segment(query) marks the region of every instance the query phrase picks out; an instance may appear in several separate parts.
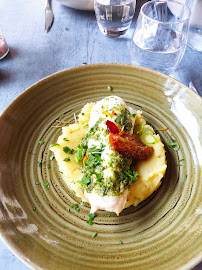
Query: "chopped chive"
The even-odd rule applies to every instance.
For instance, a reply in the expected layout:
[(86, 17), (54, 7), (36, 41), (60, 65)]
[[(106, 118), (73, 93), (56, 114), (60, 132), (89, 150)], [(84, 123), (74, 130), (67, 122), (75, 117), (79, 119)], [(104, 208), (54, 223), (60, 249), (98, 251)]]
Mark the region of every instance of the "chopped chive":
[(47, 168), (50, 169), (51, 168), (50, 164), (47, 164)]
[(70, 158), (66, 158), (62, 161), (69, 162), (70, 160)]
[(93, 223), (92, 219), (89, 219), (86, 223), (89, 225), (93, 225)]
[(188, 175), (187, 176), (186, 174), (185, 179), (187, 179)]
[(57, 144), (53, 144), (49, 147), (61, 146), (60, 145), (56, 143)]
[(45, 189), (46, 188), (50, 188), (50, 186), (49, 182), (48, 182), (44, 184)]
[(70, 141), (66, 138), (63, 138), (64, 141)]
[(59, 171), (59, 173), (63, 174), (63, 172)]
[(107, 88), (108, 91), (112, 91), (113, 90), (112, 86), (108, 85)]
[(95, 231), (92, 236), (94, 238), (98, 235), (97, 231), (96, 233)]
[(172, 143), (168, 141), (167, 144), (172, 150), (177, 151), (178, 151), (180, 147), (179, 146), (176, 142), (172, 142)]
[(79, 212), (80, 211), (79, 206), (78, 204), (72, 204), (71, 207), (75, 209), (75, 211)]
[(183, 158), (179, 160), (179, 162), (184, 161), (184, 158)]
[(89, 219), (86, 223), (89, 225), (93, 225), (93, 221), (95, 217), (95, 214), (91, 213), (89, 213)]
[(80, 205), (85, 206), (85, 203), (83, 202), (80, 203), (82, 204)]
[(86, 114), (82, 113), (80, 114), (83, 116)]
[(70, 208), (67, 208), (67, 211), (70, 212)]
[(123, 243), (120, 239), (118, 243), (120, 244), (124, 244)]
[(34, 211), (36, 211), (36, 207), (34, 205), (33, 210)]
[(132, 114), (133, 117), (136, 117), (136, 114)]
[(182, 164), (176, 164), (176, 166), (182, 166)]
[(39, 182), (35, 182), (35, 185), (41, 185), (41, 183)]
[(53, 160), (54, 158), (54, 154), (52, 154), (49, 159), (49, 160)]
[(38, 144), (42, 145), (46, 142), (42, 140), (38, 142), (40, 143)]

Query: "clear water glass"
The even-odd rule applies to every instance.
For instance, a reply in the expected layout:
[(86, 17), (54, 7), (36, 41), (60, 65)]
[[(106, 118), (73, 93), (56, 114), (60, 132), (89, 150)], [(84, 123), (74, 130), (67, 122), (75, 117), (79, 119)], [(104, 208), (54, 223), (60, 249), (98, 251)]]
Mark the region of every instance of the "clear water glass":
[(138, 65), (156, 70), (169, 75), (175, 71), (184, 54), (188, 38), (189, 24), (191, 12), (187, 6), (179, 2), (169, 0), (165, 1), (151, 1), (144, 4), (141, 8), (136, 25), (131, 44), (131, 56), (132, 64)]
[(202, 0), (186, 0), (186, 4), (190, 7), (192, 11), (191, 15), (190, 24), (188, 41), (187, 45), (193, 49), (196, 50), (200, 52), (202, 52)]
[(136, 0), (94, 0), (94, 6), (97, 22), (100, 30), (105, 36), (112, 37), (117, 37), (124, 34), (128, 29), (129, 28), (133, 18), (135, 11), (136, 4)]

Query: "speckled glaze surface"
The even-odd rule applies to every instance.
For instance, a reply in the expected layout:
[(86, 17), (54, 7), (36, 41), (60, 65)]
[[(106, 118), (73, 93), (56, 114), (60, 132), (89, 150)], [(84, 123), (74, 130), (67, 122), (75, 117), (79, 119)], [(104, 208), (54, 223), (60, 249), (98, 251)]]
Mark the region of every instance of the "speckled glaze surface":
[[(202, 218), (202, 207), (201, 203), (202, 187), (201, 167), (202, 163), (202, 138), (201, 134), (202, 122), (202, 99), (188, 88), (174, 79), (151, 70), (128, 65), (114, 64), (97, 64), (74, 68), (57, 73), (40, 81), (32, 86), (22, 94), (5, 110), (0, 119), (0, 227), (1, 237), (13, 253), (33, 269), (140, 269), (190, 269), (201, 261), (202, 256), (201, 251), (202, 241), (201, 232)], [(80, 211), (76, 212), (70, 205), (81, 202), (68, 188), (64, 182), (55, 161), (50, 159), (51, 153), (48, 147), (54, 143), (61, 132), (60, 128), (53, 128), (61, 121), (74, 121), (74, 113), (78, 114), (83, 106), (88, 102), (95, 101), (109, 95), (118, 95), (134, 108), (141, 109), (146, 120), (157, 130), (168, 126), (168, 131), (159, 131), (166, 148), (168, 168), (160, 188), (151, 196), (137, 207), (130, 207), (122, 212), (119, 217), (104, 211), (99, 211), (92, 226), (87, 224), (89, 207), (80, 205)], [(176, 153), (165, 145), (172, 135), (180, 146), (180, 150)], [(114, 88), (110, 93), (107, 89), (108, 84)], [(93, 232), (97, 232), (97, 237), (92, 238)], [(39, 140), (44, 140), (44, 144), (40, 145)], [(50, 188), (44, 186), (48, 181)], [(35, 185), (37, 181), (42, 185)], [(51, 164), (49, 169), (46, 164)]]

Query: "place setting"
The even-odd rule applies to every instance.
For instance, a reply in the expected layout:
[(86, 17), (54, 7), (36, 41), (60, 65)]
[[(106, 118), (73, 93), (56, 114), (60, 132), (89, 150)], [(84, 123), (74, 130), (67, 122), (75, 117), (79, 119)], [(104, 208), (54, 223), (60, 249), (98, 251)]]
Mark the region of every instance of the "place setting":
[[(196, 19), (202, 6), (200, 1), (157, 0), (153, 1), (117, 0), (102, 0), (86, 1), (58, 0), (45, 2), (43, 9), (37, 2), (31, 7), (39, 16), (39, 20), (29, 22), (31, 33), (27, 36), (20, 30), (21, 18), (12, 19), (16, 22), (16, 34), (11, 34), (11, 27), (6, 27), (6, 18), (1, 21), (0, 42), (0, 92), (1, 96), (0, 135), (0, 255), (0, 268), (4, 269), (7, 265), (12, 269), (131, 269), (185, 269), (201, 270), (201, 194), (202, 139), (200, 131), (202, 127), (201, 71), (200, 22)], [(35, 44), (30, 52), (28, 48), (30, 44)], [(24, 42), (20, 50), (19, 39)], [(18, 55), (14, 54), (14, 49), (18, 48)], [(26, 11), (31, 4), (23, 6)]]

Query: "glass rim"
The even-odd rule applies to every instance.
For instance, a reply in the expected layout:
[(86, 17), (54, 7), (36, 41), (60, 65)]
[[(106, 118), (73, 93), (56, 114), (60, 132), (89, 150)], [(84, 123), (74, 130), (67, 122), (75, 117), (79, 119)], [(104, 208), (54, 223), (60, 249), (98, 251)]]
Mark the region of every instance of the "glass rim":
[[(151, 0), (151, 1), (144, 3), (141, 8), (140, 13), (149, 20), (150, 20), (156, 23), (168, 25), (171, 24), (180, 24), (190, 20), (191, 14), (191, 10), (187, 5), (182, 3), (178, 1), (172, 0)], [(143, 8), (148, 5), (150, 5), (156, 2), (169, 2), (178, 4), (184, 8), (186, 8), (188, 12), (188, 14), (186, 18), (180, 21), (174, 22), (167, 22), (159, 21), (155, 19), (151, 18), (143, 12)]]

